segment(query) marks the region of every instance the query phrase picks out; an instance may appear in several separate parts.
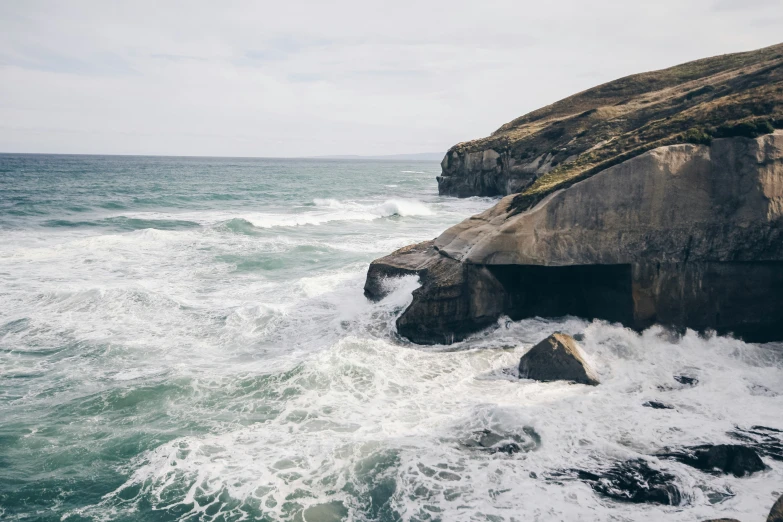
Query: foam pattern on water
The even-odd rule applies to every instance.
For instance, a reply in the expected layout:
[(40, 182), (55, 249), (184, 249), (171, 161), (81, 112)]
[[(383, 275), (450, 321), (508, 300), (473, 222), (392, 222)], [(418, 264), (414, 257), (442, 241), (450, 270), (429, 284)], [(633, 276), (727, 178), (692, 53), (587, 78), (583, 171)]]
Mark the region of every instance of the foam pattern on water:
[[(437, 164), (275, 162), (271, 160), (69, 159), (41, 164), (6, 159), (1, 172), (0, 236), (0, 518), (12, 520), (440, 520), (444, 521), (581, 520), (699, 520), (721, 516), (761, 521), (783, 485), (782, 463), (764, 455), (768, 470), (745, 478), (709, 474), (652, 456), (663, 449), (698, 444), (736, 442), (727, 432), (756, 425), (783, 429), (783, 345), (749, 345), (729, 337), (675, 335), (657, 327), (639, 334), (615, 325), (577, 319), (501, 321), (455, 346), (417, 347), (398, 337), (394, 323), (419, 284), (416, 276), (389, 281), (391, 293), (380, 302), (369, 302), (361, 291), (369, 261), (404, 245), (432, 237), (461, 218), (489, 207), (493, 200), (439, 198), (433, 194)], [(636, 458), (673, 476), (684, 500), (676, 506), (626, 504), (600, 497), (587, 484), (561, 472), (574, 469), (597, 471)], [(524, 351), (554, 331), (585, 335), (580, 342), (603, 383), (597, 387), (518, 380), (515, 367)], [(488, 432), (519, 442), (519, 452), (488, 451), (472, 442)], [(665, 402), (673, 409), (644, 408), (646, 401)], [(694, 387), (673, 378), (684, 375), (699, 380)]]
[[(686, 504), (672, 508), (605, 502), (579, 481), (553, 483), (544, 479), (548, 472), (570, 468), (598, 469), (610, 462), (648, 456), (668, 446), (731, 442), (726, 434), (731, 428), (773, 421), (768, 414), (780, 405), (780, 353), (725, 338), (705, 339), (691, 333), (673, 343), (663, 330), (653, 329), (640, 336), (615, 326), (573, 320), (565, 322), (525, 321), (504, 326), (482, 338), (480, 350), (470, 340), (457, 350), (422, 350), (381, 340), (350, 335), (283, 372), (250, 382), (231, 401), (251, 409), (275, 403), (276, 414), (266, 421), (196, 437), (179, 437), (137, 458), (127, 468), (130, 478), (89, 513), (105, 513), (147, 504), (176, 513), (215, 513), (284, 519), (310, 506), (340, 501), (356, 519), (439, 518), (443, 520), (511, 519), (521, 513), (543, 519), (596, 520), (606, 519), (641, 520), (650, 515), (688, 521), (724, 510), (758, 518), (783, 476), (778, 462), (767, 462), (773, 469), (751, 478), (715, 477), (670, 461), (657, 464), (676, 476), (686, 494)], [(600, 370), (600, 387), (515, 381), (512, 368), (530, 343), (504, 348), (509, 338), (539, 337), (556, 329), (585, 332), (583, 345)], [(541, 436), (541, 446), (533, 451), (516, 455), (476, 453), (459, 443), (479, 429), (518, 433), (530, 426)], [(698, 388), (683, 388), (672, 377), (685, 372), (700, 377)], [(666, 399), (676, 410), (652, 410), (641, 405), (648, 399)], [(228, 386), (235, 377), (212, 375), (211, 387)], [(759, 397), (751, 391), (758, 385), (769, 387), (771, 395)], [(714, 496), (727, 498), (720, 505), (711, 504)]]

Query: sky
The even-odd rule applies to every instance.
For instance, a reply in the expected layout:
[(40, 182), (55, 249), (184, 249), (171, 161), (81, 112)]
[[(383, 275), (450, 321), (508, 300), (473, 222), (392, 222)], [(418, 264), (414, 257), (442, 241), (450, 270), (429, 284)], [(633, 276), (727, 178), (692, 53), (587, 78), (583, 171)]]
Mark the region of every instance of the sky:
[(486, 136), (509, 120), (592, 86), (630, 74), (667, 67), (698, 58), (765, 47), (783, 41), (783, 0), (658, 0), (654, 2), (565, 0), (395, 1), (351, 0), (290, 1), (71, 1), (3, 0), (0, 4), (0, 152), (296, 157), (335, 154), (367, 155), (442, 152), (458, 142)]

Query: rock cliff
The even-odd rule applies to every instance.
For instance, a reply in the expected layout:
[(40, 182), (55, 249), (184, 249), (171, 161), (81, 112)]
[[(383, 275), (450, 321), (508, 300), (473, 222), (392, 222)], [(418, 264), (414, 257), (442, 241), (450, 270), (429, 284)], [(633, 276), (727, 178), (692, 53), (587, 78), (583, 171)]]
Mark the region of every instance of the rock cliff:
[(504, 125), (487, 138), (457, 144), (448, 151), (442, 162), (442, 173), (438, 180), (439, 194), (462, 197), (503, 195), (523, 193), (518, 201), (529, 206), (551, 191), (657, 147), (686, 142), (707, 143), (712, 137), (755, 136), (769, 131), (768, 126), (783, 122), (783, 44), (759, 50), (704, 59), (663, 70), (629, 76), (585, 91), (520, 117)]
[(710, 140), (710, 144), (676, 144), (654, 148), (571, 184), (564, 184), (532, 204), (518, 194), (505, 197), (497, 205), (448, 229), (435, 240), (404, 248), (371, 263), (365, 289), (368, 297), (382, 297), (382, 278), (402, 274), (419, 274), (422, 286), (414, 292), (413, 302), (398, 320), (398, 333), (418, 343), (450, 343), (488, 325), (504, 314), (513, 318), (572, 315), (616, 321), (640, 330), (654, 323), (735, 333), (749, 340), (783, 339), (783, 132), (777, 131), (754, 138), (735, 137)]

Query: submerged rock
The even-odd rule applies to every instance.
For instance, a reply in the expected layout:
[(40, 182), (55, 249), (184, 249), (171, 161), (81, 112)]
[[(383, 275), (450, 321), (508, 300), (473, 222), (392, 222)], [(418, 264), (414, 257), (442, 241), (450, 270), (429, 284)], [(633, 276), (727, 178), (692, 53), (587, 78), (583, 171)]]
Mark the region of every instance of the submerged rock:
[(559, 333), (555, 333), (539, 343), (521, 357), (519, 365), (519, 377), (543, 381), (553, 381), (560, 380), (571, 381), (583, 384), (596, 385), (600, 382), (595, 372), (585, 360), (581, 349), (570, 335)]
[(648, 401), (644, 403), (643, 404), (644, 407), (649, 407), (655, 409), (674, 409), (674, 407), (664, 403), (656, 401)]
[(638, 459), (619, 463), (604, 472), (595, 472), (580, 470), (575, 470), (577, 478), (589, 484), (594, 491), (606, 497), (616, 500), (637, 503), (654, 503), (666, 505), (680, 505), (684, 500), (684, 496), (678, 486), (674, 475), (653, 468), (644, 460)]
[(699, 382), (698, 378), (682, 375), (676, 375), (672, 378), (681, 385), (679, 387), (674, 385), (668, 384), (662, 384), (657, 386), (658, 391), (667, 392), (679, 389), (683, 389), (687, 387), (695, 387)]
[(682, 375), (678, 375), (673, 378), (678, 382), (686, 386), (696, 386), (699, 382), (698, 378)]
[(294, 522), (308, 522), (312, 521), (325, 522), (340, 522), (348, 519), (348, 510), (341, 501), (334, 501), (332, 502), (311, 506), (305, 509), (302, 514), (294, 518)]
[(766, 467), (755, 450), (746, 446), (721, 444), (719, 445), (706, 445), (689, 448), (685, 451), (666, 454), (661, 456), (675, 459), (687, 465), (706, 472), (718, 472), (726, 474), (732, 474), (737, 477), (742, 477), (765, 469)]
[(781, 495), (771, 509), (766, 522), (783, 522), (783, 495)]
[(667, 392), (688, 387), (695, 387), (699, 382), (698, 378), (688, 376), (684, 375), (676, 375), (672, 378), (681, 385), (679, 387), (669, 384), (662, 384), (657, 386), (658, 391)]
[(521, 452), (527, 452), (535, 450), (541, 443), (540, 435), (531, 427), (523, 427), (523, 434), (511, 433), (501, 433), (486, 429), (475, 432), (466, 440), (461, 443), (465, 447), (486, 451), (491, 454), (502, 453), (510, 455)]
[(759, 453), (778, 461), (783, 461), (783, 431), (768, 427), (755, 425), (748, 429), (736, 428), (727, 435), (741, 441), (744, 445), (752, 447)]

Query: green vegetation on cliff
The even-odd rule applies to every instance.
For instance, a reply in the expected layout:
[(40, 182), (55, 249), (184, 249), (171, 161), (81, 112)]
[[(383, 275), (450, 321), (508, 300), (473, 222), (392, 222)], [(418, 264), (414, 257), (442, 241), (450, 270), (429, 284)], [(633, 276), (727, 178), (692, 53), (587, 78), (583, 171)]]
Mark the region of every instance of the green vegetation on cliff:
[[(783, 43), (756, 51), (707, 58), (662, 70), (629, 76), (593, 88), (527, 114), (504, 125), (489, 137), (456, 145), (447, 153), (453, 157), (492, 149), (499, 154), (498, 169), (506, 177), (517, 177), (518, 194), (512, 205), (521, 212), (552, 191), (566, 186), (651, 149), (676, 143), (709, 144), (713, 138), (740, 136), (754, 137), (783, 127)], [(533, 174), (522, 175), (512, 167), (527, 163), (549, 165)], [(469, 176), (474, 174), (466, 170), (447, 172), (449, 159), (448, 154), (443, 176)]]

